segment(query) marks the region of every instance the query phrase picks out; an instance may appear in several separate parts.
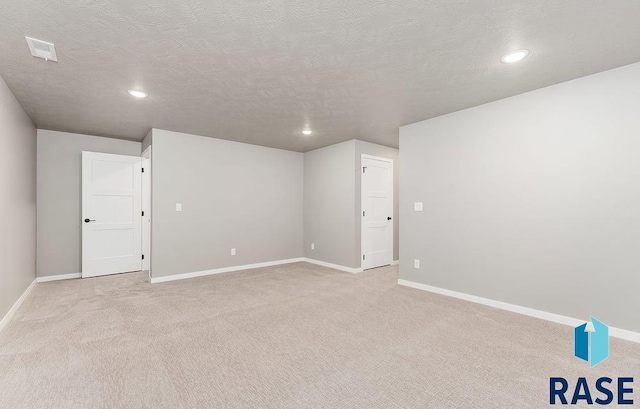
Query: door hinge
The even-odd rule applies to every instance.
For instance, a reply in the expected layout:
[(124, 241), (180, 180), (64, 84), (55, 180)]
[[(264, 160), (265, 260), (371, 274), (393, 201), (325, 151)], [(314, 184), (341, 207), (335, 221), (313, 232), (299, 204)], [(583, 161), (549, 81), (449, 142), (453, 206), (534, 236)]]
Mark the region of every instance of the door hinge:
[(367, 259), (366, 258), (365, 254), (364, 256), (363, 254), (363, 260)]
[(363, 171), (363, 173), (366, 173), (366, 168), (368, 167), (362, 167)]
[(142, 210), (141, 215), (144, 216), (144, 211), (143, 212)]
[(363, 217), (365, 217), (365, 211), (363, 211)]
[(143, 253), (142, 257), (143, 261), (145, 257)]
[(141, 168), (141, 172), (144, 173), (144, 168)]

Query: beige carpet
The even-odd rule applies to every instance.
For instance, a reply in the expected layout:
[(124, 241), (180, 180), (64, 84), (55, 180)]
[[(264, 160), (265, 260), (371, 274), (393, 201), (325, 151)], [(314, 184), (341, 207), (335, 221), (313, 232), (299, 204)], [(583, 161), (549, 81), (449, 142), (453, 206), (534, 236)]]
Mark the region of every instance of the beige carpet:
[[(396, 285), (397, 267), (382, 268), (354, 275), (304, 263), (150, 285), (140, 273), (90, 279), (40, 283), (12, 321), (0, 335), (0, 408), (429, 408), (539, 408), (547, 406), (549, 376), (563, 376), (573, 380), (584, 375), (594, 382), (598, 376), (634, 376), (640, 383), (640, 345), (611, 338), (611, 357), (594, 369), (572, 356), (572, 328)], [(640, 407), (640, 390), (634, 394)]]

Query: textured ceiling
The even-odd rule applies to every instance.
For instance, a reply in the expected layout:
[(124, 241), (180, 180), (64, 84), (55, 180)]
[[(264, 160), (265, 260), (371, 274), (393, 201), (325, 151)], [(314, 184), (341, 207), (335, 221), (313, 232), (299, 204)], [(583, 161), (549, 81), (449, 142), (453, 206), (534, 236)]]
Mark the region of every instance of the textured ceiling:
[[(243, 0), (229, 1), (163, 0), (150, 2), (130, 0), (3, 0), (0, 12), (0, 73), (39, 128), (140, 140), (153, 127), (294, 150), (304, 151), (355, 138), (391, 146), (397, 145), (399, 126), (597, 72), (640, 61), (640, 1), (634, 0), (493, 0), (460, 1), (452, 0)], [(24, 35), (56, 43), (58, 64), (31, 57)], [(500, 58), (505, 52), (523, 47), (532, 51), (530, 57), (516, 65), (501, 64)], [(135, 100), (125, 91), (137, 85), (151, 94), (146, 100)], [(315, 133), (307, 138), (299, 132), (308, 123)]]

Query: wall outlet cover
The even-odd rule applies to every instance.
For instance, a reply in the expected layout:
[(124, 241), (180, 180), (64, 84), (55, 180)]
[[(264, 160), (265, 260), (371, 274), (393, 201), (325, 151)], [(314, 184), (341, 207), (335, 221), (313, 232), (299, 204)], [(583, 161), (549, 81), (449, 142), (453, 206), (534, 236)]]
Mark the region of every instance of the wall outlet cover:
[(231, 251), (231, 255), (234, 256), (236, 255), (236, 248), (232, 248)]
[(423, 211), (423, 202), (414, 202), (414, 211)]
[(415, 269), (419, 269), (420, 267), (420, 260), (416, 259), (414, 261), (414, 267)]
[(315, 250), (315, 243), (312, 243), (311, 246), (311, 250)]

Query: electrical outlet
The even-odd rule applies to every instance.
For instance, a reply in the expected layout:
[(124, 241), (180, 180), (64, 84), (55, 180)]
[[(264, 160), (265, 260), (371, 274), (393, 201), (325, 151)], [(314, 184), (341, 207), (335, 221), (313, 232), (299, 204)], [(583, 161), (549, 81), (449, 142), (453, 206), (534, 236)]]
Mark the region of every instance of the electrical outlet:
[(234, 256), (236, 255), (236, 248), (232, 248), (231, 251), (231, 255)]
[(420, 269), (420, 260), (416, 259), (414, 259), (414, 268), (416, 269)]
[(423, 211), (423, 202), (414, 202), (414, 211), (418, 212), (419, 211)]
[(176, 212), (182, 212), (182, 203), (176, 203)]
[(311, 243), (311, 250), (315, 250), (315, 243)]

